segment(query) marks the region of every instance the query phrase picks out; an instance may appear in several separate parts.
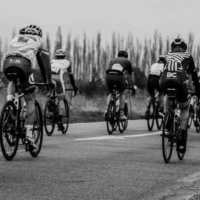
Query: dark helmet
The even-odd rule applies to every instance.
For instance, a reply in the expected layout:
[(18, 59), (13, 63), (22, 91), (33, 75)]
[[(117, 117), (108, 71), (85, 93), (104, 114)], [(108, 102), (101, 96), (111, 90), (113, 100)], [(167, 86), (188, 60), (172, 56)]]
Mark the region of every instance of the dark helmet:
[(123, 57), (128, 58), (128, 53), (125, 51), (122, 50), (118, 52), (118, 57)]
[(181, 38), (178, 38), (174, 40), (171, 44), (171, 49), (173, 50), (176, 46), (177, 48), (177, 46), (182, 48), (182, 49), (186, 51), (187, 49), (187, 45), (185, 41)]
[(30, 25), (26, 27), (21, 29), (19, 33), (22, 34), (26, 34), (37, 35), (41, 37), (42, 37), (42, 31), (40, 27), (36, 25)]
[(158, 61), (159, 62), (165, 62), (165, 56), (164, 55), (160, 55)]

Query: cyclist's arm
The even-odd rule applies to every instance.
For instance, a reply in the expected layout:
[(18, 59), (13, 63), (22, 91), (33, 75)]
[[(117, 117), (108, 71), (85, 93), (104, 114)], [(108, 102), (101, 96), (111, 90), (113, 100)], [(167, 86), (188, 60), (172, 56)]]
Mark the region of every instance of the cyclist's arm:
[(128, 74), (128, 83), (132, 86), (134, 86), (135, 82), (135, 78), (132, 66), (131, 62), (129, 60), (128, 66), (128, 70), (127, 68)]
[(51, 83), (52, 81), (52, 74), (50, 62), (49, 53), (46, 49), (41, 49), (37, 52), (36, 56), (41, 72), (44, 82), (46, 82), (47, 84), (47, 82)]
[(191, 59), (189, 64), (190, 72), (191, 70), (192, 79), (194, 83), (196, 89), (199, 90), (200, 88), (200, 86), (197, 74), (196, 69), (193, 58), (191, 56)]
[(68, 71), (69, 79), (70, 77), (70, 82), (73, 88), (75, 88), (76, 87), (75, 82), (75, 81), (72, 71), (71, 62), (67, 70)]

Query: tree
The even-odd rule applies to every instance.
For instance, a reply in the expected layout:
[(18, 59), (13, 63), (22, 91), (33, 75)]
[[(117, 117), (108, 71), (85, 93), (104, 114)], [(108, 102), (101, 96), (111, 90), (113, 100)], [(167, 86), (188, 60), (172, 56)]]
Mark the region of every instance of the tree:
[(71, 53), (70, 55), (71, 51), (71, 32), (69, 32), (67, 36), (66, 49), (66, 57), (68, 61), (69, 59), (70, 63), (72, 59), (71, 58)]
[(96, 50), (97, 56), (96, 54), (97, 59), (97, 63), (96, 68), (97, 72), (100, 72), (98, 73), (97, 73), (97, 77), (95, 78), (99, 79), (101, 76), (101, 72), (102, 74), (101, 69), (101, 62), (100, 64), (101, 60), (100, 61), (101, 53), (101, 34), (99, 31), (97, 34)]
[(117, 47), (116, 43), (116, 39), (115, 32), (113, 32), (112, 37), (112, 55), (111, 55), (113, 59), (116, 55), (116, 45)]
[(50, 40), (48, 32), (46, 38), (46, 42), (47, 50), (49, 51), (50, 57), (51, 55), (51, 47)]
[(61, 28), (59, 25), (56, 35), (56, 38), (55, 47), (54, 54), (57, 49), (61, 49), (62, 47), (62, 35)]

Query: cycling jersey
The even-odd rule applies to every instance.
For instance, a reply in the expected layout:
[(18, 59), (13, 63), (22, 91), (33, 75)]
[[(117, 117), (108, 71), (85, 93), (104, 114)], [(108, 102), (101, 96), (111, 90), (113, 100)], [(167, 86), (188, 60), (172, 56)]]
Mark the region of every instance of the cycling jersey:
[(160, 76), (162, 73), (164, 68), (164, 64), (162, 63), (155, 63), (150, 67), (149, 74), (150, 75)]
[(11, 42), (8, 48), (6, 55), (6, 57), (11, 56), (21, 56), (26, 58), (31, 61), (32, 65), (35, 60), (36, 55), (38, 51), (38, 50), (42, 49), (46, 49), (44, 47), (44, 42), (41, 37), (40, 37), (36, 35), (27, 35), (29, 34), (23, 35), (19, 34), (18, 36), (17, 34)]
[(72, 73), (71, 70), (70, 62), (68, 60), (64, 59), (54, 59), (51, 61), (51, 65), (52, 73), (57, 74), (61, 74), (59, 73), (63, 74), (65, 72)]
[(131, 62), (126, 58), (122, 57), (118, 57), (113, 59), (110, 61), (109, 68), (107, 69), (111, 69), (120, 71), (124, 73), (132, 74), (133, 71)]
[(65, 59), (55, 59), (51, 61), (52, 77), (52, 78), (56, 83), (56, 91), (58, 96), (64, 95), (65, 90), (64, 77), (63, 77), (65, 72), (69, 73), (67, 74), (72, 74), (71, 66), (69, 61)]
[(161, 77), (160, 84), (161, 89), (164, 91), (168, 88), (177, 88), (177, 100), (181, 103), (183, 107), (187, 105), (188, 105), (189, 99), (189, 95), (187, 87), (187, 81), (186, 75), (188, 70), (191, 72), (192, 78), (194, 82), (196, 89), (199, 89), (199, 84), (195, 66), (194, 61), (190, 53), (186, 52), (169, 52), (166, 56), (166, 65), (165, 65), (163, 73)]

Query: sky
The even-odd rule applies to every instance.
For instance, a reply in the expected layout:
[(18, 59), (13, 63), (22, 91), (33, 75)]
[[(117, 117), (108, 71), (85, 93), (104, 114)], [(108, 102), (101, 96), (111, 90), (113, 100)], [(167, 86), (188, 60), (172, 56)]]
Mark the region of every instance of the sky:
[(102, 40), (110, 42), (113, 31), (122, 35), (126, 36), (130, 33), (132, 33), (134, 37), (143, 40), (145, 38), (152, 38), (156, 29), (164, 37), (176, 37), (179, 33), (187, 42), (188, 34), (191, 31), (195, 36), (195, 42), (200, 43), (200, 0), (0, 0), (0, 37), (10, 40), (11, 38), (13, 27), (17, 30), (30, 24), (37, 24), (42, 28), (44, 36), (49, 33), (51, 40), (54, 40), (58, 26), (60, 26), (65, 40), (65, 35), (67, 35), (68, 31), (71, 31), (72, 36), (81, 35), (85, 32), (89, 38), (95, 38), (98, 30), (102, 35)]

